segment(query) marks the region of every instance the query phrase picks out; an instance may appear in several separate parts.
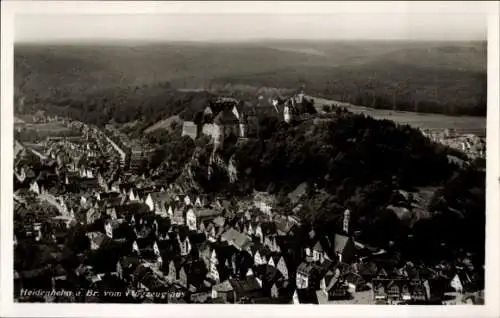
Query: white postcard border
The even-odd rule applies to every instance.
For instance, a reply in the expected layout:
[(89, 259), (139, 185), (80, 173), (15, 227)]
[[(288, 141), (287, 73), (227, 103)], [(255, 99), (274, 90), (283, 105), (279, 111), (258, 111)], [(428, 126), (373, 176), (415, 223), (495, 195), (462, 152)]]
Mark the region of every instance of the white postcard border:
[(378, 316), (393, 317), (500, 317), (499, 304), (499, 243), (500, 213), (499, 196), (500, 192), (499, 103), (499, 37), (498, 2), (478, 1), (472, 5), (462, 6), (456, 2), (438, 2), (433, 6), (434, 10), (457, 13), (488, 12), (488, 107), (487, 130), (487, 188), (486, 283), (485, 306), (381, 306), (359, 305), (326, 305), (320, 306), (296, 305), (164, 305), (150, 304), (131, 305), (89, 304), (13, 304), (13, 293), (12, 204), (13, 100), (13, 21), (15, 14), (67, 14), (71, 13), (90, 14), (155, 14), (260, 13), (279, 12), (283, 14), (319, 14), (357, 12), (375, 13), (402, 12), (428, 12), (428, 4), (424, 2), (311, 2), (279, 2), (275, 1), (257, 2), (176, 2), (62, 1), (2, 1), (2, 28), (1, 119), (1, 193), (0, 200), (1, 234), (0, 317), (35, 317), (141, 317), (146, 316), (201, 317), (267, 316), (276, 317), (330, 316), (345, 317)]

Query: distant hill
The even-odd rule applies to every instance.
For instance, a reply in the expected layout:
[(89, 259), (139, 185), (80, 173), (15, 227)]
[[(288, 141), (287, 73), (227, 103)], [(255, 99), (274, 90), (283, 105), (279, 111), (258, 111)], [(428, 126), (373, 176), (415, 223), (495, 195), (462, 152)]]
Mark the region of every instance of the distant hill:
[(236, 84), (294, 89), (304, 86), (309, 94), (371, 107), (455, 114), (485, 115), (486, 106), (486, 44), (482, 42), (454, 43), (423, 42), (343, 41), (328, 42), (316, 41), (270, 41), (240, 44), (170, 43), (126, 45), (119, 44), (101, 45), (35, 45), (19, 44), (15, 46), (15, 87), (18, 94), (51, 98), (79, 94), (86, 94), (107, 88), (139, 87), (159, 84), (176, 88), (209, 88), (216, 85)]
[(186, 83), (188, 87), (198, 84), (203, 84), (220, 76), (243, 74), (268, 70), (292, 65), (325, 64), (326, 60), (311, 59), (307, 56), (291, 52), (279, 52), (274, 49), (250, 45), (217, 45), (160, 44), (156, 45), (132, 46), (109, 45), (50, 45), (46, 46), (32, 45), (17, 45), (15, 51), (16, 85), (22, 90), (46, 90), (48, 84), (61, 90), (80, 88), (85, 90), (122, 85), (139, 85), (155, 83), (163, 81), (172, 81), (180, 85)]
[(259, 85), (281, 87), (288, 87), (305, 86), (308, 94), (370, 107), (388, 109), (422, 112), (431, 112), (455, 114), (484, 115), (486, 110), (486, 73), (476, 71), (456, 70), (449, 67), (438, 67), (418, 66), (411, 64), (401, 64), (384, 60), (367, 63), (332, 67), (324, 66), (296, 66), (265, 72), (222, 78), (218, 80), (224, 83), (239, 83), (254, 86)]

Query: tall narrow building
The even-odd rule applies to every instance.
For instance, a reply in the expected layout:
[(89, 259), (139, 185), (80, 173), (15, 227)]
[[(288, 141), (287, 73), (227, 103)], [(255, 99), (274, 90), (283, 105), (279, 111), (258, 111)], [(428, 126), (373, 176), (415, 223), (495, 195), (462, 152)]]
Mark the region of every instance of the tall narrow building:
[(292, 119), (292, 108), (289, 102), (287, 102), (284, 107), (284, 120), (286, 123), (290, 123)]
[(343, 224), (343, 232), (347, 234), (349, 233), (349, 229), (350, 215), (350, 210), (346, 209), (344, 213)]
[(247, 134), (247, 130), (248, 122), (247, 118), (245, 115), (241, 115), (239, 121), (239, 127), (240, 137), (242, 138), (246, 138)]

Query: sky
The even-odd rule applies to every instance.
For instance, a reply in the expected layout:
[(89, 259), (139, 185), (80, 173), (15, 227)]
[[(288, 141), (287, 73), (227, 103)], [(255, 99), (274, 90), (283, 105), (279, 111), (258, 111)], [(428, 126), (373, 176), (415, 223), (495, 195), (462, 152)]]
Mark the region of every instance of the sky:
[[(16, 42), (92, 41), (122, 40), (173, 41), (241, 41), (267, 39), (355, 40), (366, 39), (395, 40), (485, 40), (487, 31), (487, 17), (480, 5), (473, 2), (456, 3), (443, 8), (443, 2), (430, 3), (416, 7), (398, 5), (372, 7), (380, 10), (369, 10), (358, 5), (349, 10), (344, 6), (338, 10), (330, 8), (323, 10), (320, 3), (316, 5), (317, 10), (310, 10), (300, 15), (297, 10), (279, 10), (284, 7), (272, 7), (268, 6), (259, 12), (255, 9), (233, 14), (217, 12), (212, 6), (210, 10), (177, 10), (175, 14), (167, 14), (163, 11), (132, 14), (134, 10), (116, 14), (114, 10), (92, 11), (88, 11), (83, 14), (63, 13), (47, 10), (41, 13), (16, 14), (14, 32)], [(258, 2), (253, 6), (258, 8)]]

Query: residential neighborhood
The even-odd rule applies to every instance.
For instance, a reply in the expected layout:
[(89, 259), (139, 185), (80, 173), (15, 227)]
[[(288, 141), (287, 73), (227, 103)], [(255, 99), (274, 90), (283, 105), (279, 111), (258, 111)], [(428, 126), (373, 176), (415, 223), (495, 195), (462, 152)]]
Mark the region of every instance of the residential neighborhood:
[[(140, 161), (151, 155), (146, 145), (135, 144), (110, 124), (104, 129), (67, 119), (37, 117), (38, 121), (79, 131), (77, 136), (48, 136), (44, 139), (20, 139), (15, 141), (14, 195), (15, 297), (18, 302), (91, 302), (209, 303), (312, 304), (350, 303), (399, 304), (442, 303), (453, 300), (460, 304), (468, 292), (476, 290), (482, 279), (465, 259), (455, 264), (444, 263), (432, 268), (401, 260), (395, 251), (376, 248), (360, 240), (350, 227), (351, 212), (345, 209), (341, 229), (332, 235), (317, 234), (313, 228), (305, 232), (300, 219), (292, 212), (300, 208), (300, 194), (305, 191), (303, 185), (290, 194), (295, 209), (284, 214), (275, 197), (265, 192), (256, 191), (245, 199), (215, 196), (200, 191), (180, 182), (171, 182), (139, 172)], [(223, 100), (206, 108), (205, 115), (216, 115), (212, 122), (208, 118), (200, 129), (194, 124), (184, 122), (182, 134), (197, 139), (199, 131), (212, 137), (215, 152), (221, 145), (227, 132), (232, 131), (241, 138), (246, 138), (246, 118), (235, 100)], [(293, 98), (285, 102), (271, 101), (283, 121), (287, 122), (300, 104)], [(25, 124), (19, 124), (19, 132), (27, 129)], [(223, 105), (216, 112), (214, 105)]]

